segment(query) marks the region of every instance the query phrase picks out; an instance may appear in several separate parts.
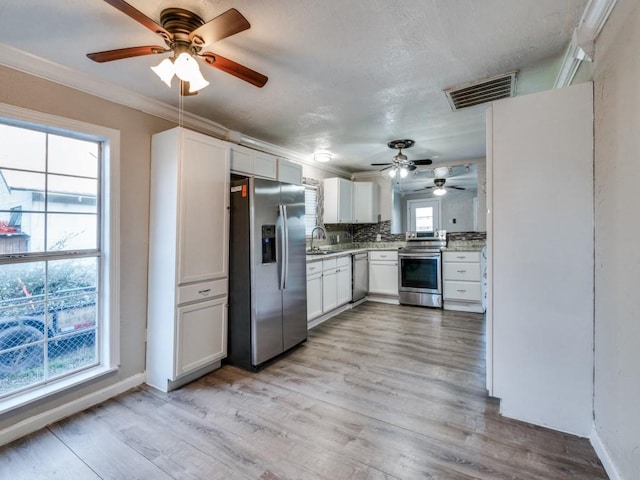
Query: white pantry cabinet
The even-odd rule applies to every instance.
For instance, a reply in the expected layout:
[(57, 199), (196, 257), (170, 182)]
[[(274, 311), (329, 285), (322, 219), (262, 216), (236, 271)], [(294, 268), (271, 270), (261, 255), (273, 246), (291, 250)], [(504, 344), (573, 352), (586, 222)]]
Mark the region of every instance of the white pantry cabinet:
[(374, 182), (353, 182), (354, 194), (354, 214), (353, 223), (378, 223), (379, 205), (379, 185)]
[(182, 128), (176, 128), (152, 136), (148, 296), (147, 365), (147, 383), (167, 392), (218, 366), (220, 360), (226, 356), (227, 327), (229, 200), (229, 144)]
[(329, 178), (324, 180), (324, 215), (323, 219), (324, 223), (332, 224), (349, 223), (353, 223), (353, 182), (342, 178)]

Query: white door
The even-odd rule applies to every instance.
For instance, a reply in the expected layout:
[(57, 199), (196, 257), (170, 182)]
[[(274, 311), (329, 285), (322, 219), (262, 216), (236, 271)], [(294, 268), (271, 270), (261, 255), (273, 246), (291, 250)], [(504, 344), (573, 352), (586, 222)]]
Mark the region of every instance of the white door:
[(407, 200), (407, 220), (408, 231), (433, 232), (440, 229), (440, 201), (435, 199), (422, 199), (418, 200)]

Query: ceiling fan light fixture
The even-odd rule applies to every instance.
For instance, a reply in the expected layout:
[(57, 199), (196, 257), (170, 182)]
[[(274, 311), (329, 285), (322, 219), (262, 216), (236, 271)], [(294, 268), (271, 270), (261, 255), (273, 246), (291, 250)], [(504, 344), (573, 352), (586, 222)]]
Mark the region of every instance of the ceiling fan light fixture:
[(394, 167), (389, 170), (388, 173), (389, 177), (394, 178), (396, 175), (397, 171), (397, 167), (394, 166)]
[(407, 177), (408, 173), (408, 169), (403, 167), (399, 169), (400, 173), (400, 177), (403, 178)]
[(189, 92), (192, 93), (196, 92), (206, 87), (210, 84), (202, 75), (198, 69), (197, 74), (193, 75), (191, 80), (189, 80)]
[(161, 63), (154, 67), (151, 67), (151, 69), (167, 86), (171, 87), (171, 82), (173, 77), (175, 73), (175, 68), (174, 64), (170, 58), (165, 58)]
[(436, 188), (433, 192), (433, 195), (440, 196), (446, 194), (447, 190), (443, 187), (438, 187), (440, 188)]

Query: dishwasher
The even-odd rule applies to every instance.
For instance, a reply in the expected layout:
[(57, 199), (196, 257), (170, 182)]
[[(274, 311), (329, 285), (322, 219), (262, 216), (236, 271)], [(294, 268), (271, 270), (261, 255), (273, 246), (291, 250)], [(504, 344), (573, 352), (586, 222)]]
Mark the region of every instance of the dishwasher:
[(352, 303), (360, 300), (366, 296), (368, 292), (368, 256), (367, 252), (362, 252), (360, 253), (354, 253), (352, 257)]

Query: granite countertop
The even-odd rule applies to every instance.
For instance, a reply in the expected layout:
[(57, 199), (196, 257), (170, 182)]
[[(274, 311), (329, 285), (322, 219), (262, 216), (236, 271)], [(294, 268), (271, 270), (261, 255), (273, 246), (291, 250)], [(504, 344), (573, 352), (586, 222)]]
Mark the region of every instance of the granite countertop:
[(447, 248), (443, 251), (481, 251), (487, 243), (483, 240), (462, 240), (460, 241), (449, 242)]
[(320, 247), (320, 251), (329, 253), (306, 255), (306, 261), (313, 261), (353, 254), (353, 253), (364, 252), (372, 250), (397, 250), (405, 245), (405, 242), (368, 242), (364, 243), (358, 243), (335, 245), (328, 247)]

